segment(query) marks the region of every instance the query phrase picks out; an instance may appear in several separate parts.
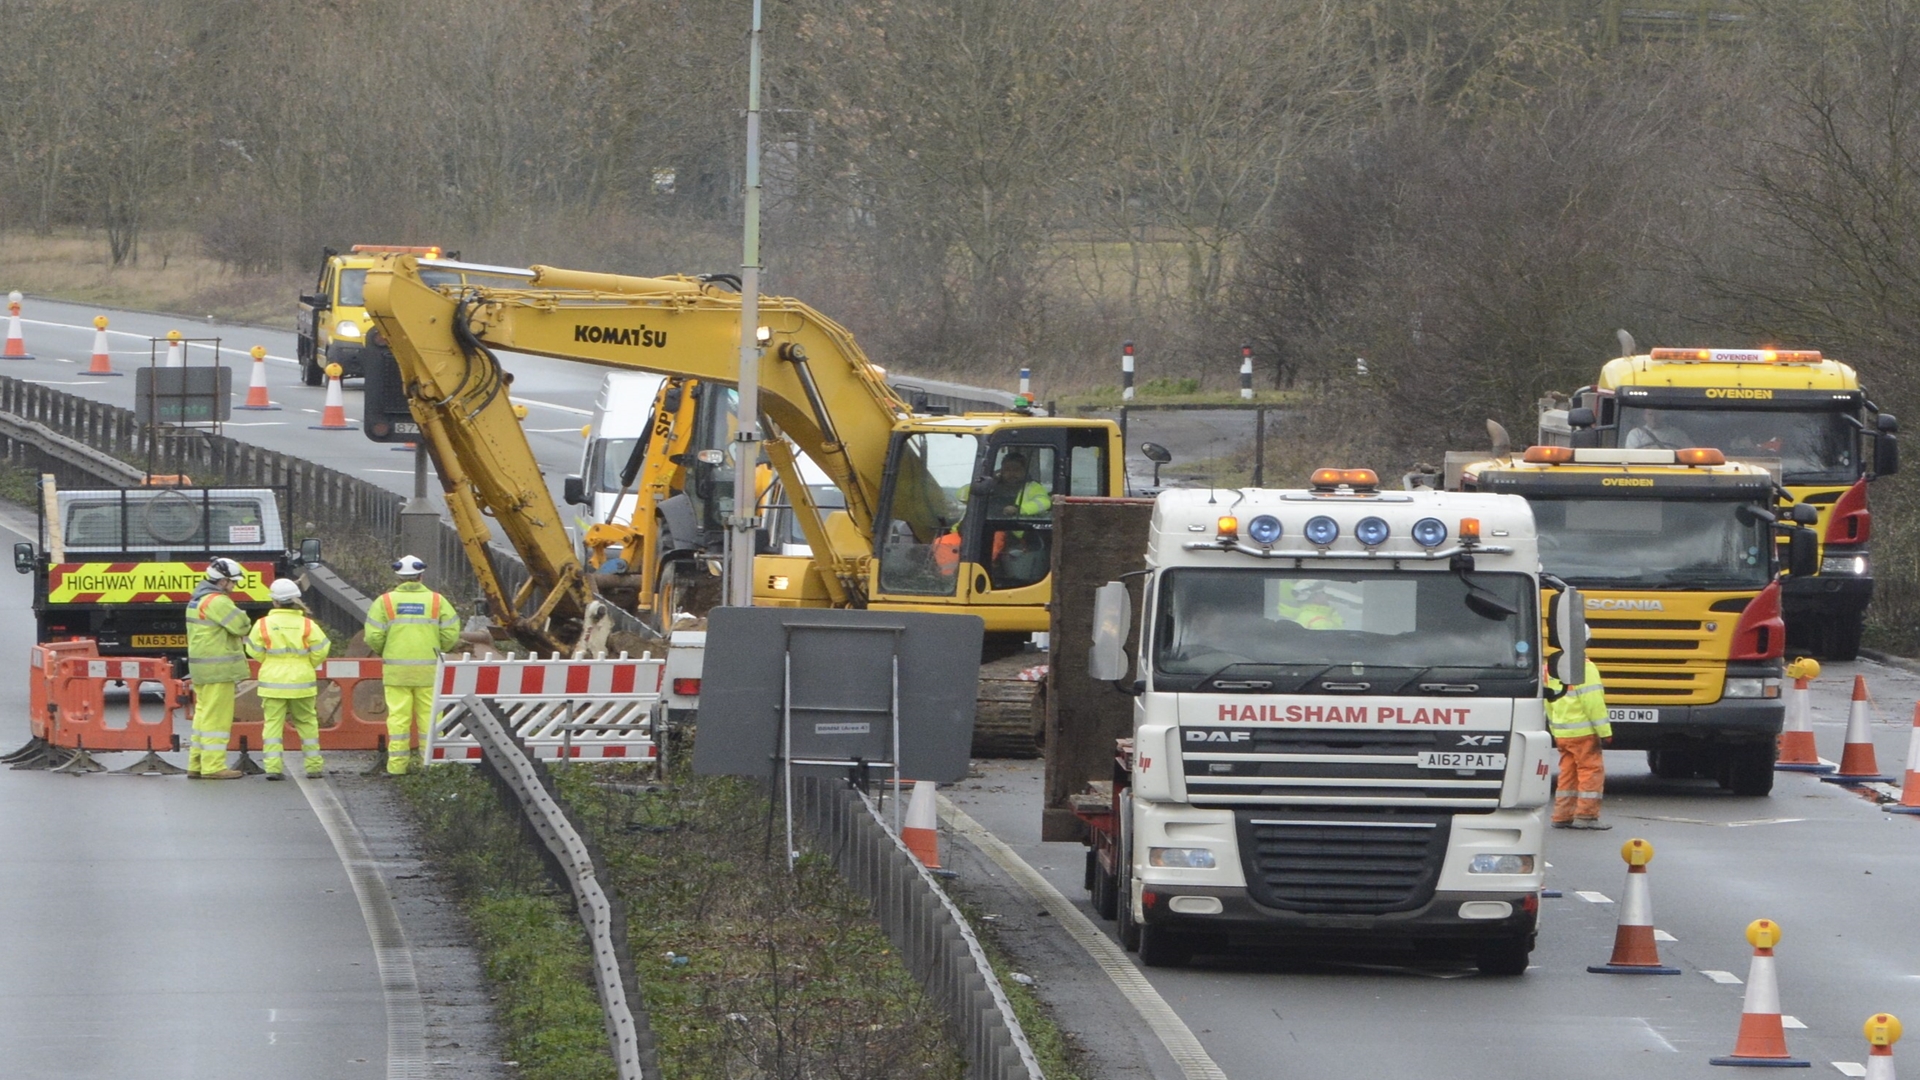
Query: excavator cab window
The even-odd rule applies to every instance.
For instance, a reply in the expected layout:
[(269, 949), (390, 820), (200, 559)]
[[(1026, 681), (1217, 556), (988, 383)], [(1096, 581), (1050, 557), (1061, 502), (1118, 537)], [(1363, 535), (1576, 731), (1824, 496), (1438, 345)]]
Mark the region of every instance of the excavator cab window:
[(981, 462), (981, 439), (972, 433), (918, 433), (895, 435), (875, 539), (879, 565), (879, 586), (882, 592), (938, 596), (956, 596), (966, 532), (964, 517)]
[(687, 492), (695, 506), (699, 528), (705, 533), (714, 534), (725, 528), (726, 518), (733, 513), (734, 493), (733, 438), (737, 431), (737, 390), (709, 385), (707, 391), (724, 393), (724, 401), (703, 398), (696, 416), (696, 430), (688, 452)]

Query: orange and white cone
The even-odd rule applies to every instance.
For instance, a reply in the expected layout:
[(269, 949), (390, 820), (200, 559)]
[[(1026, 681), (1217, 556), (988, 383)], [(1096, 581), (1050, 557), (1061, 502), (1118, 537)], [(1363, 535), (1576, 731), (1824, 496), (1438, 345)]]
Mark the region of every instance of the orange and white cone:
[(4, 359), (34, 359), (34, 356), (26, 351), (23, 335), (21, 316), (22, 293), (16, 290), (9, 293), (9, 318), (7, 336), (4, 347)]
[(1748, 925), (1745, 936), (1755, 949), (1749, 973), (1736, 1046), (1731, 1056), (1710, 1058), (1710, 1064), (1737, 1066), (1811, 1067), (1809, 1061), (1791, 1058), (1786, 1045), (1772, 948), (1781, 938), (1780, 926), (1771, 920), (1758, 919)]
[(1914, 726), (1909, 745), (1900, 799), (1898, 803), (1883, 805), (1882, 809), (1899, 814), (1920, 814), (1920, 703), (1915, 703)]
[(1880, 774), (1877, 765), (1870, 727), (1869, 701), (1864, 677), (1856, 674), (1844, 748), (1838, 771), (1831, 775), (1818, 777), (1821, 781), (1845, 784), (1861, 784), (1873, 782), (1893, 782), (1893, 777)]
[(317, 425), (309, 425), (312, 430), (352, 430), (344, 411), (344, 398), (341, 382), (343, 369), (337, 364), (328, 364), (325, 370), (329, 380), (322, 415), (322, 422)]
[(1820, 760), (1810, 722), (1809, 701), (1809, 682), (1820, 674), (1820, 665), (1813, 658), (1797, 658), (1787, 666), (1786, 673), (1794, 682), (1785, 695), (1785, 718), (1782, 732), (1778, 739), (1778, 755), (1775, 767), (1779, 771), (1830, 772), (1835, 767)]
[(1588, 966), (1589, 973), (1679, 975), (1680, 969), (1664, 966), (1659, 958), (1653, 925), (1646, 867), (1653, 857), (1653, 847), (1647, 840), (1634, 838), (1622, 845), (1621, 855), (1628, 865), (1628, 875), (1622, 900), (1613, 951), (1608, 963)]
[(929, 869), (939, 869), (941, 865), (938, 854), (937, 818), (935, 800), (937, 785), (929, 781), (916, 781), (901, 829), (901, 839), (907, 848), (922, 865)]
[(282, 407), (272, 404), (269, 397), (266, 372), (266, 349), (262, 346), (255, 345), (251, 351), (253, 362), (248, 394), (245, 403), (235, 408), (256, 411), (267, 411), (278, 410)]
[(1867, 1019), (1862, 1027), (1870, 1046), (1869, 1056), (1864, 1073), (1865, 1080), (1896, 1080), (1892, 1056), (1892, 1046), (1902, 1035), (1902, 1026), (1898, 1018), (1884, 1012), (1875, 1014)]
[(107, 331), (108, 321), (107, 317), (103, 315), (94, 317), (93, 323), (95, 330), (90, 366), (84, 373), (91, 376), (118, 376), (122, 374), (112, 370)]
[(168, 348), (164, 366), (170, 368), (180, 368), (186, 366), (184, 337), (179, 330), (168, 330), (166, 337)]

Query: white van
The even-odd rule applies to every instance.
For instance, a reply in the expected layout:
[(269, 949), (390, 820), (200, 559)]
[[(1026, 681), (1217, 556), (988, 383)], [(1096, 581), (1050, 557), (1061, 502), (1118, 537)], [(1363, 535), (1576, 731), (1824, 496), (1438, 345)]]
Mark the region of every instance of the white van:
[(630, 519), (636, 500), (631, 490), (621, 499), (621, 474), (637, 444), (645, 438), (657, 395), (665, 380), (663, 376), (642, 372), (611, 372), (604, 377), (586, 435), (579, 475), (585, 502), (578, 505), (575, 518), (576, 536), (583, 536), (590, 525), (611, 520), (624, 523)]

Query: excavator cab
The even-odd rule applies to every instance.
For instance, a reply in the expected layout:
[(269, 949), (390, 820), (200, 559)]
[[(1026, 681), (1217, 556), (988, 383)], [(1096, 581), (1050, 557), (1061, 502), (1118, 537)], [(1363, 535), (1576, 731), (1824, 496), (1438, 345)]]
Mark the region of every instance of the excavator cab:
[(987, 619), (989, 632), (1034, 632), (1046, 629), (1052, 550), (1052, 503), (1060, 496), (1106, 496), (1113, 493), (1110, 426), (1089, 421), (966, 417), (923, 421), (894, 433), (873, 541), (874, 558), (868, 606), (937, 611), (965, 607)]

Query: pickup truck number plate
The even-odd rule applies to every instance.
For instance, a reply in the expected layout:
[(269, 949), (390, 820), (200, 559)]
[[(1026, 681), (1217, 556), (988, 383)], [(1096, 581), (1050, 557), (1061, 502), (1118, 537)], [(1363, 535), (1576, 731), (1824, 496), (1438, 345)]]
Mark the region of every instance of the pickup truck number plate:
[(1659, 718), (1659, 710), (1642, 708), (1608, 708), (1608, 722), (1637, 723), (1657, 723)]
[(1419, 753), (1418, 767), (1425, 769), (1474, 770), (1505, 769), (1507, 756), (1503, 753), (1465, 752), (1444, 752), (1428, 751)]
[(186, 648), (186, 635), (156, 634), (154, 635), (132, 635), (131, 644), (133, 648)]

